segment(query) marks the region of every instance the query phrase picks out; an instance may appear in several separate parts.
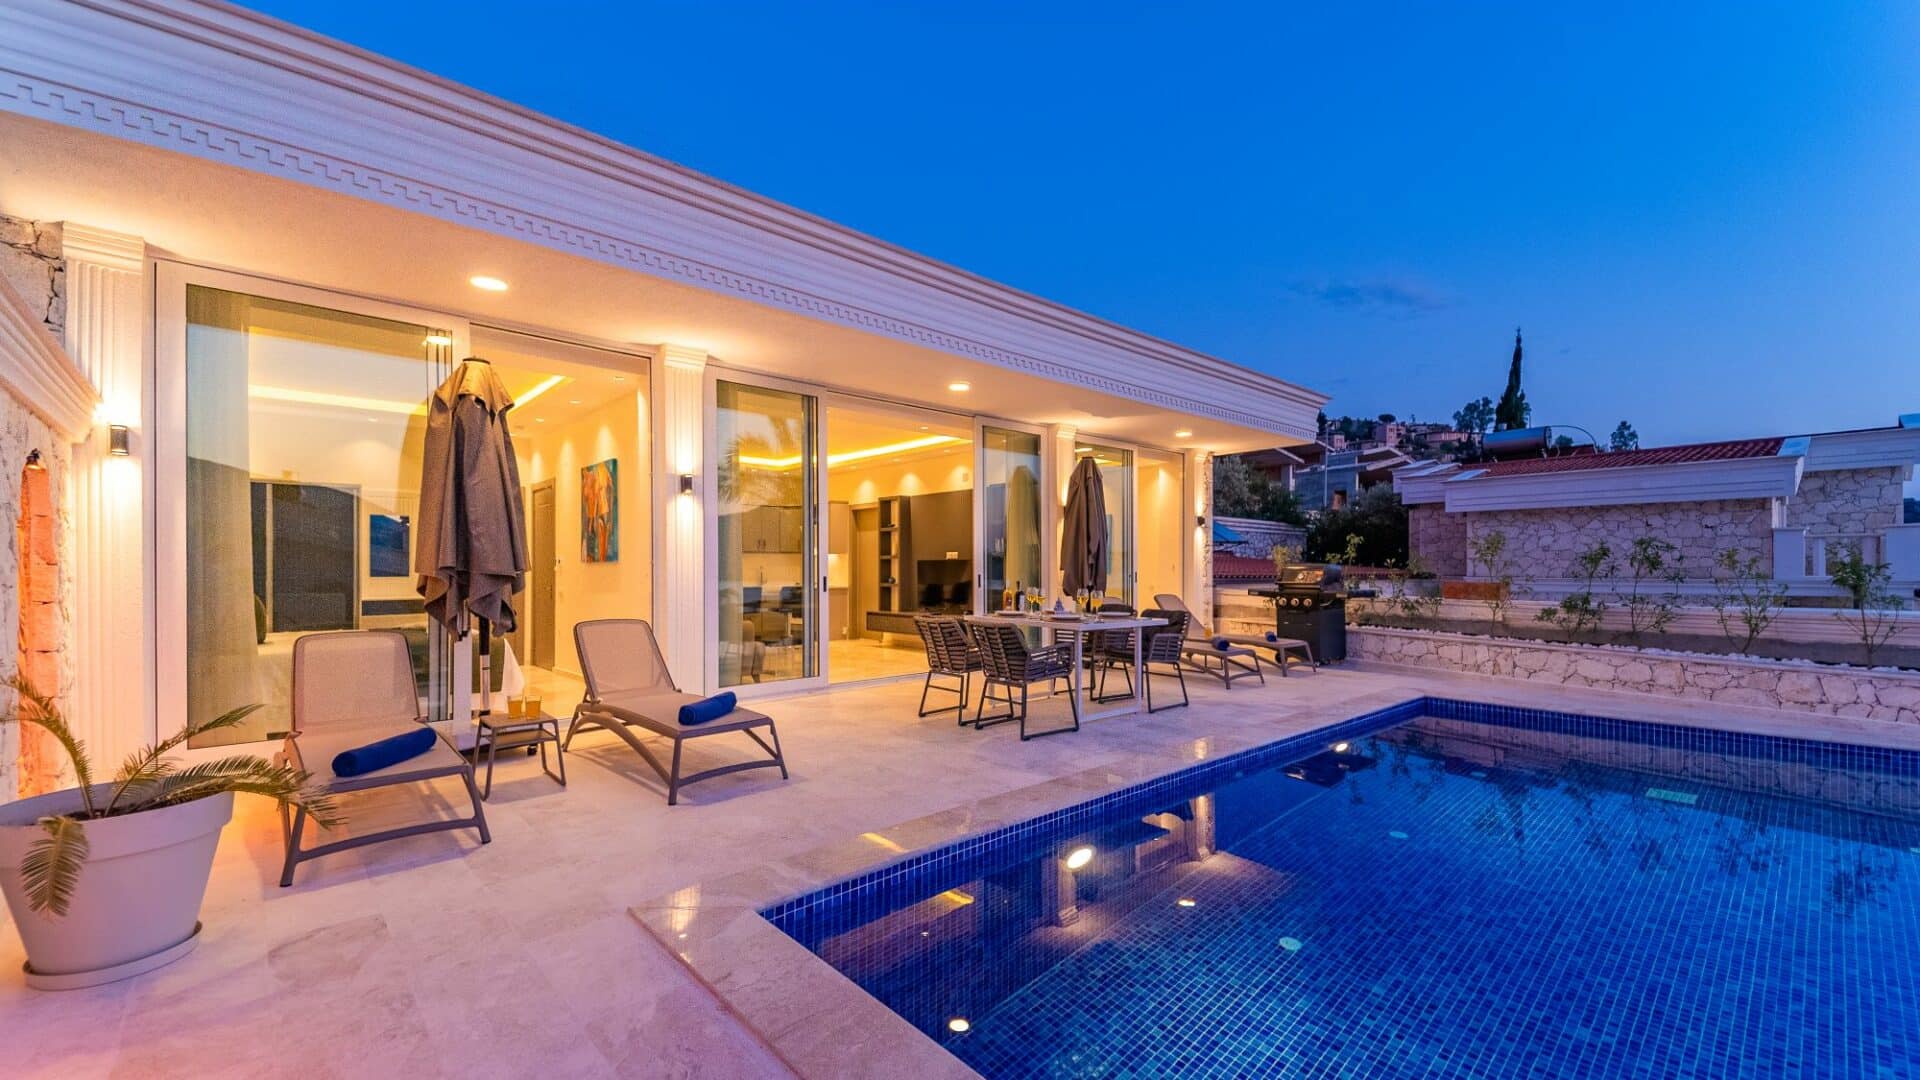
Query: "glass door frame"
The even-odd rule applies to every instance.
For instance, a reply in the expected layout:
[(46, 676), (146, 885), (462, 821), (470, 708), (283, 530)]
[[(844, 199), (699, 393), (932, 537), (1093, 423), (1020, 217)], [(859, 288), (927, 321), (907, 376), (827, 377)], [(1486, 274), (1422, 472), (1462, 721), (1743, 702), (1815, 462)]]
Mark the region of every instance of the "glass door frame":
[(826, 633), (828, 594), (826, 547), (828, 503), (826, 497), (827, 463), (824, 449), (826, 394), (818, 385), (708, 363), (703, 370), (702, 465), (700, 490), (709, 494), (702, 508), (702, 537), (704, 636), (702, 681), (706, 692), (717, 692), (720, 687), (719, 589), (718, 384), (722, 382), (797, 395), (810, 402), (812, 416), (807, 435), (814, 456), (813, 503), (810, 525), (812, 552), (803, 554), (803, 571), (811, 572), (807, 587), (812, 595), (814, 616), (807, 630), (807, 646), (815, 658), (814, 675), (763, 683), (748, 682), (724, 688), (743, 700), (824, 689), (828, 685)]
[(1041, 485), (1041, 575), (1050, 596), (1059, 578), (1058, 555), (1059, 493), (1053, 479), (1055, 450), (1052, 433), (1047, 426), (986, 415), (973, 416), (974, 456), (974, 483), (973, 500), (976, 577), (973, 608), (976, 616), (990, 613), (984, 580), (988, 548), (986, 502), (987, 432), (990, 428), (1036, 436), (1039, 441), (1042, 474), (1039, 478)]
[[(168, 738), (184, 730), (187, 722), (187, 595), (187, 295), (189, 286), (203, 286), (369, 317), (446, 329), (454, 340), (448, 351), (449, 362), (469, 354), (472, 333), (469, 319), (448, 313), (174, 260), (156, 259), (153, 324), (151, 505), (154, 552), (150, 633), (154, 642), (155, 722), (158, 738)], [(455, 734), (472, 730), (471, 693), (472, 635), (456, 640), (451, 665), (451, 726)]]
[[(1192, 512), (1190, 480), (1187, 474), (1190, 452), (1131, 440), (1105, 437), (1093, 432), (1077, 431), (1074, 436), (1075, 445), (1092, 444), (1128, 452), (1130, 456), (1131, 483), (1129, 512), (1120, 519), (1129, 564), (1126, 594), (1136, 610), (1145, 610), (1152, 598), (1139, 596), (1139, 518), (1141, 507), (1142, 473), (1139, 456), (1144, 451), (1178, 460), (1181, 479), (1180, 505), (1183, 523)], [(1186, 582), (1192, 566), (1193, 546), (1190, 535), (1182, 524), (1182, 535), (1189, 538), (1180, 545), (1181, 559), (1179, 573), (1183, 600), (1186, 590)]]
[[(907, 425), (921, 424), (929, 416), (936, 416), (949, 426), (970, 428), (976, 450), (972, 462), (972, 500), (976, 566), (979, 562), (980, 508), (979, 479), (979, 428), (974, 414), (913, 403), (815, 387), (809, 391), (817, 400), (817, 445), (821, 465), (818, 490), (820, 494), (819, 557), (822, 618), (816, 639), (822, 678), (827, 683), (832, 683), (830, 648), (828, 569), (828, 532), (831, 500), (828, 488), (830, 464), (829, 459), (830, 413), (837, 409), (884, 416)], [(841, 687), (923, 678), (923, 672), (845, 681), (831, 684)], [(975, 588), (975, 611), (979, 602)]]

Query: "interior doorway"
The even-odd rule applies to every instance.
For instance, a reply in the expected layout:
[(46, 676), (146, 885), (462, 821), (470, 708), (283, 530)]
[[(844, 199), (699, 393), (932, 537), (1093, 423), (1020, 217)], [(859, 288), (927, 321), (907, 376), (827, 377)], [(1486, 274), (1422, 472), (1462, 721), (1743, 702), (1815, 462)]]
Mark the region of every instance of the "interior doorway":
[(829, 618), (825, 628), (828, 681), (834, 684), (923, 673), (927, 659), (913, 619), (919, 613), (966, 614), (974, 611), (976, 580), (973, 510), (974, 459), (971, 421), (936, 413), (878, 405), (829, 403), (825, 411), (828, 543), (826, 555)]
[(528, 653), (529, 664), (550, 669), (555, 665), (555, 643), (556, 502), (555, 481), (550, 479), (532, 486), (528, 505), (530, 561), (528, 585), (531, 631)]

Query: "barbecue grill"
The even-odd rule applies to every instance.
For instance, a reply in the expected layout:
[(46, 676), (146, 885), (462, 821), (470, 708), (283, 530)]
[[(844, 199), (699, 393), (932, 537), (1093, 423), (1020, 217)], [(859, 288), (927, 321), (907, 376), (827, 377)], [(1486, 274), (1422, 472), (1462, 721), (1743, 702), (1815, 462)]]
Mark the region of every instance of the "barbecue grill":
[(1312, 645), (1315, 659), (1321, 662), (1344, 661), (1346, 652), (1345, 601), (1341, 567), (1330, 564), (1292, 564), (1280, 569), (1275, 586), (1249, 589), (1250, 594), (1272, 599), (1275, 607), (1275, 632), (1277, 637), (1304, 639)]

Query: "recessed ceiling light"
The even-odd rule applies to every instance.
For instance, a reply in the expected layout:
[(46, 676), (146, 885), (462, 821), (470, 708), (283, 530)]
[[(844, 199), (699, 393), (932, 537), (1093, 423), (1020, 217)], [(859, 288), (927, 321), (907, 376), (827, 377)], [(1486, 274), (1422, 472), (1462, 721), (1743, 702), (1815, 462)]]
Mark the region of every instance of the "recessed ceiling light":
[(1069, 869), (1076, 870), (1084, 867), (1091, 862), (1095, 854), (1094, 849), (1090, 846), (1083, 846), (1074, 850), (1067, 856), (1066, 864)]
[(1336, 753), (1344, 753), (1348, 751), (1349, 747), (1349, 743), (1343, 741), (1337, 742), (1331, 746), (1332, 751)]
[(535, 418), (535, 423), (546, 423), (546, 418)]
[(614, 382), (621, 382), (625, 381), (625, 375), (615, 375), (611, 377)]
[(1189, 897), (1183, 897), (1176, 901), (1177, 905), (1184, 908), (1191, 908), (1196, 906), (1197, 901)]
[(471, 285), (484, 291), (497, 292), (507, 291), (508, 283), (499, 278), (486, 275), (473, 275), (469, 280)]
[(953, 381), (948, 384), (948, 389), (953, 392), (968, 392), (971, 388), (970, 383), (965, 381)]
[(571, 405), (580, 405), (582, 400), (578, 399), (570, 399), (568, 403)]
[(1174, 434), (1176, 438), (1186, 439), (1192, 437), (1193, 433), (1190, 429), (1177, 429)]
[(949, 1030), (955, 1033), (964, 1033), (970, 1030), (971, 1024), (966, 1018), (960, 1017), (956, 1017), (949, 1020), (947, 1025)]
[(437, 346), (449, 346), (453, 344), (453, 339), (450, 335), (435, 333), (427, 336), (424, 340), (425, 344)]

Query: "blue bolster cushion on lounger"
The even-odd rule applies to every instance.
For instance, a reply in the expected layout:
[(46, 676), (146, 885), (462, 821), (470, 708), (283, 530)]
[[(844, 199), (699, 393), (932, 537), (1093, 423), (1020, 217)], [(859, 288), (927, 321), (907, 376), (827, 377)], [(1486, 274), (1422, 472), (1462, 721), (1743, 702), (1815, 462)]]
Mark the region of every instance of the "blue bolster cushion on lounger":
[(1213, 646), (1220, 651), (1228, 651), (1231, 647), (1231, 642), (1225, 637), (1215, 637), (1212, 641)]
[(738, 705), (735, 693), (728, 691), (681, 707), (678, 714), (678, 723), (683, 726), (693, 726), (722, 718), (734, 711)]
[(1277, 633), (1272, 631), (1265, 632), (1265, 639), (1269, 642), (1278, 642), (1279, 639)]
[(348, 778), (373, 772), (425, 754), (432, 749), (437, 739), (436, 732), (422, 725), (419, 729), (390, 737), (337, 754), (332, 761), (332, 769), (337, 777)]

